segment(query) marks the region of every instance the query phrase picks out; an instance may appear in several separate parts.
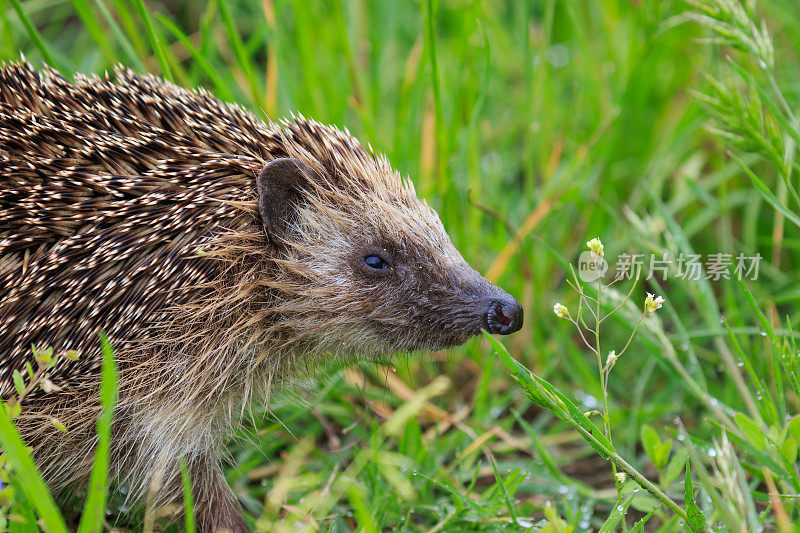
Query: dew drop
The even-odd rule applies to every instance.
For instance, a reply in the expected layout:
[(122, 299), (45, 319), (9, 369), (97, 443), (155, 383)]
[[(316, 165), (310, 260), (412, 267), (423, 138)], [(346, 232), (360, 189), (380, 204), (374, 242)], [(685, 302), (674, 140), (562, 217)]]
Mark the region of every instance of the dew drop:
[(569, 51), (567, 47), (561, 44), (557, 44), (552, 46), (547, 50), (545, 55), (547, 60), (553, 67), (560, 68), (565, 66), (569, 61)]

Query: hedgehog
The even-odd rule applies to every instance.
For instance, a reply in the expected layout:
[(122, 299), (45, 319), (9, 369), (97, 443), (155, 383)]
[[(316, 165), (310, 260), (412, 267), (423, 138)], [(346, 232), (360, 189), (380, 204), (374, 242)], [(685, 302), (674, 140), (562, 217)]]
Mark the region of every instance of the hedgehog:
[[(141, 75), (120, 66), (102, 76), (76, 74), (71, 82), (46, 64), (39, 72), (25, 61), (3, 64), (0, 73), (0, 398), (14, 397), (13, 374), (33, 361), (34, 348), (77, 353), (78, 358), (61, 358), (49, 372), (50, 392), (36, 391), (25, 397), (17, 424), (49, 486), (59, 499), (73, 498), (88, 479), (97, 442), (95, 426), (102, 409), (98, 396), (102, 358), (99, 330), (107, 334), (120, 374), (111, 435), (110, 478), (135, 503), (154, 497), (157, 507), (182, 502), (180, 460), (188, 465), (199, 531), (249, 531), (242, 511), (222, 472), (226, 443), (253, 402), (264, 402), (271, 389), (335, 364), (385, 360), (394, 354), (456, 347), (482, 331), (506, 335), (521, 329), (524, 313), (519, 303), (468, 265), (451, 242), (435, 211), (417, 196), (411, 181), (347, 131), (295, 115), (280, 122), (264, 122), (238, 105), (222, 102), (203, 89), (185, 89), (152, 75)], [(54, 418), (68, 428), (66, 432), (53, 428)]]

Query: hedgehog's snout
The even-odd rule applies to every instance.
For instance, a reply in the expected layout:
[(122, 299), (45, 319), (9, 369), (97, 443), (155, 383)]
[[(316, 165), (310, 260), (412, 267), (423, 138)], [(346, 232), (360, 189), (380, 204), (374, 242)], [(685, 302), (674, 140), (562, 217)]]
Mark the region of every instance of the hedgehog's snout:
[(523, 322), (524, 312), (522, 307), (516, 299), (504, 292), (500, 296), (485, 300), (485, 307), (486, 311), (484, 316), (485, 328), (489, 333), (505, 335), (513, 333), (521, 329)]

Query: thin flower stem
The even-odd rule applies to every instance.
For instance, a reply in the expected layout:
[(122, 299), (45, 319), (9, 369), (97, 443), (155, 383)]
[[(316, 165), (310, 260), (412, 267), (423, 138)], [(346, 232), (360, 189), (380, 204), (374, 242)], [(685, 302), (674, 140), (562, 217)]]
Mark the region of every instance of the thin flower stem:
[[(599, 372), (601, 380), (601, 385), (603, 400), (604, 413), (603, 417), (605, 432), (605, 436), (610, 440), (610, 427), (608, 413), (607, 394), (603, 379), (604, 373), (603, 368), (602, 357), (600, 354), (600, 345), (599, 322), (596, 324), (595, 335), (595, 352), (597, 359)], [(598, 279), (598, 293), (597, 316), (599, 316), (599, 298), (602, 291), (602, 282)]]
[[(638, 271), (637, 276), (628, 294), (619, 305), (603, 317), (600, 321), (601, 323), (607, 318), (612, 315), (620, 309), (630, 298), (633, 292), (638, 284), (640, 275), (640, 271)], [(607, 288), (610, 287), (610, 284), (605, 287)]]
[[(595, 352), (598, 364), (604, 414), (603, 412), (604, 433), (609, 442), (613, 445), (611, 434), (610, 421), (607, 396), (607, 375), (604, 370), (601, 353), (600, 342), (600, 305), (601, 294), (603, 289), (602, 279), (599, 277), (598, 282), (597, 293), (595, 321)], [(612, 461), (612, 468), (614, 476), (614, 482), (617, 490), (618, 502), (622, 504), (622, 485), (617, 475), (618, 474), (616, 464)]]
[(596, 301), (595, 299), (585, 294), (580, 283), (572, 265), (570, 265), (571, 273), (575, 283), (574, 285), (570, 280), (566, 280), (569, 285), (580, 295), (585, 298), (592, 301)]
[(584, 328), (586, 330), (594, 335), (595, 333), (595, 329), (591, 327), (581, 318), (581, 323)]
[(623, 277), (627, 271), (627, 268), (626, 270), (619, 272), (615, 278), (605, 286), (605, 288), (609, 288), (611, 287), (623, 278)]
[(635, 335), (636, 332), (643, 319), (646, 317), (646, 313), (643, 313), (635, 325), (633, 330), (628, 340), (623, 348), (617, 356), (619, 357), (623, 354), (630, 344)]
[(596, 353), (596, 351), (591, 345), (585, 337), (581, 328), (575, 320), (570, 317), (567, 319), (570, 320), (576, 327), (576, 328), (584, 343), (591, 351)]
[[(579, 289), (574, 286), (568, 281), (568, 282), (579, 295), (579, 310), (581, 309), (585, 299), (586, 303), (586, 307), (596, 319), (596, 317), (588, 301), (595, 302), (598, 302), (593, 298), (589, 296), (584, 293)], [(587, 325), (581, 320), (585, 327), (589, 329)], [(578, 313), (578, 314), (580, 318), (580, 313)]]
[(586, 294), (580, 289), (574, 285), (573, 285), (571, 281), (567, 280), (568, 285), (570, 285), (577, 294), (588, 301), (595, 302), (596, 304), (596, 299), (593, 297)]
[[(589, 306), (587, 302), (587, 308), (590, 312), (592, 316), (595, 320), (597, 323), (597, 315), (590, 305)], [(587, 328), (593, 331), (595, 331), (587, 326), (586, 325)], [(598, 303), (598, 308), (599, 306), (599, 301)]]
[[(586, 300), (586, 307), (590, 312), (596, 321), (597, 317), (589, 302), (597, 303), (597, 300), (576, 289), (580, 297), (579, 300), (580, 301), (579, 306)], [(582, 322), (587, 329), (591, 329), (583, 321)]]

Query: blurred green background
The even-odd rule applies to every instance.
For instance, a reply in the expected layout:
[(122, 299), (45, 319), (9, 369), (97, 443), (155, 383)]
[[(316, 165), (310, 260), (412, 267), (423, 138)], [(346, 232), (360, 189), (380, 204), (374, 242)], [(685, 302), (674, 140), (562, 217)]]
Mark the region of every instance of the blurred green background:
[[(184, 87), (204, 86), (222, 99), (239, 102), (265, 120), (297, 113), (343, 127), (388, 156), (438, 211), (456, 246), (473, 266), (517, 297), (525, 306), (525, 329), (504, 341), (512, 354), (590, 412), (602, 405), (597, 363), (569, 324), (552, 315), (556, 300), (575, 310), (578, 298), (565, 282), (587, 240), (600, 236), (610, 263), (621, 253), (762, 254), (759, 277), (746, 284), (781, 339), (772, 343), (736, 280), (690, 281), (661, 276), (638, 285), (631, 298), (639, 307), (647, 290), (666, 297), (657, 328), (641, 331), (610, 376), (608, 400), (614, 443), (630, 463), (682, 500), (683, 478), (652, 461), (640, 442), (644, 425), (707, 469), (708, 488), (698, 488), (698, 503), (715, 523), (731, 524), (712, 497), (716, 488), (736, 508), (736, 492), (714, 476), (722, 467), (711, 464), (722, 427), (746, 437), (733, 412), (746, 411), (783, 446), (799, 402), (773, 355), (794, 335), (785, 328), (798, 318), (800, 247), (797, 229), (727, 152), (733, 150), (791, 215), (796, 123), (766, 105), (747, 116), (756, 133), (773, 124), (790, 175), (778, 171), (760, 146), (725, 121), (745, 116), (730, 103), (704, 105), (698, 95), (712, 93), (708, 75), (752, 96), (777, 99), (773, 80), (792, 110), (798, 100), (800, 5), (793, 0), (699, 2), (725, 15), (725, 5), (737, 6), (760, 27), (762, 18), (774, 41), (774, 67), (762, 68), (747, 47), (687, 14), (702, 12), (694, 3), (666, 0), (400, 1), (392, 0), (145, 2), (138, 0), (0, 0), (0, 55), (9, 61), (24, 56), (39, 67), (45, 59), (66, 74), (102, 72), (118, 62), (139, 70), (163, 74)], [(618, 504), (611, 468), (572, 429), (529, 401), (484, 341), (475, 340), (457, 351), (398, 357), (397, 368), (369, 367), (344, 370), (320, 380), (316, 391), (290, 390), (270, 415), (249, 423), (230, 447), (236, 463), (227, 471), (232, 485), (259, 529), (304, 527), (336, 531), (418, 530), (460, 531), (532, 526), (597, 530)], [(778, 528), (763, 468), (772, 449), (754, 450), (734, 438), (744, 491), (763, 524)], [(630, 527), (647, 514), (647, 529), (683, 530), (677, 519), (640, 493), (616, 528)], [(796, 516), (796, 466), (790, 453), (782, 462), (786, 479), (774, 472), (789, 520)], [(604, 346), (621, 348), (638, 317), (621, 312), (604, 324)], [(448, 386), (433, 397), (413, 396), (443, 374)], [(398, 429), (385, 423), (405, 405), (413, 415)], [(136, 524), (111, 504), (108, 523)], [(776, 416), (756, 416), (743, 391), (752, 391), (752, 404)], [(754, 370), (746, 375), (741, 352)]]

